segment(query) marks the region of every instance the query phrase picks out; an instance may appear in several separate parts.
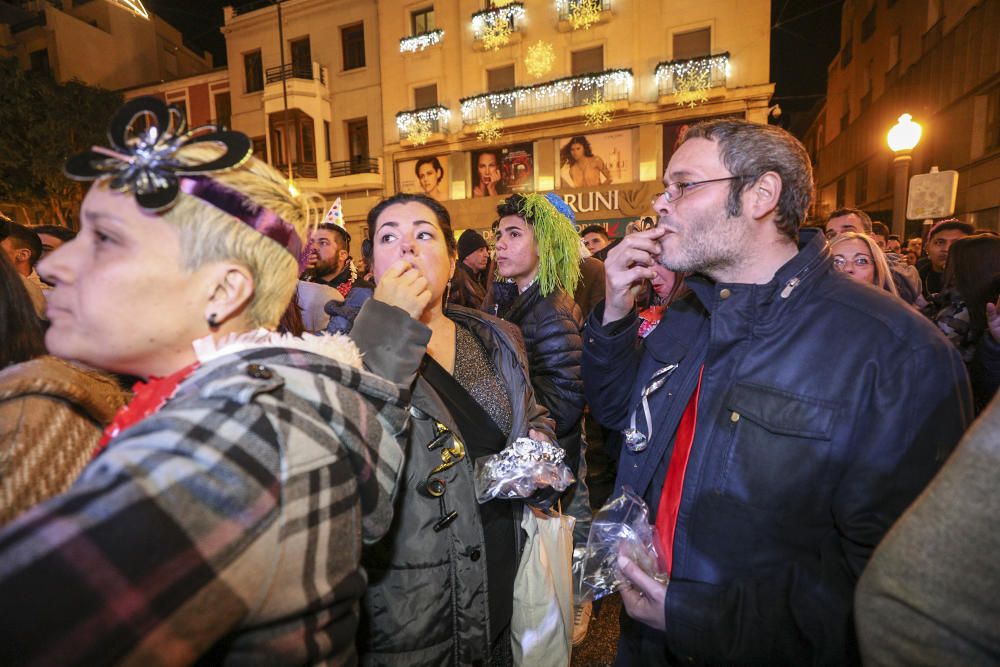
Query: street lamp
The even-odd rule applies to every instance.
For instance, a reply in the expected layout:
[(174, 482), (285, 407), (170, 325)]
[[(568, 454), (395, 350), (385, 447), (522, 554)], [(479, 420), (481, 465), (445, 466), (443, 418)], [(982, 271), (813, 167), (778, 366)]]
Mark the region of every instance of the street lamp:
[(905, 228), (908, 184), (910, 164), (912, 160), (912, 151), (921, 138), (922, 129), (920, 125), (913, 121), (910, 114), (905, 113), (898, 117), (898, 122), (888, 131), (887, 140), (890, 149), (895, 152), (894, 165), (893, 211), (892, 222), (892, 233), (897, 235), (901, 238), (905, 238)]

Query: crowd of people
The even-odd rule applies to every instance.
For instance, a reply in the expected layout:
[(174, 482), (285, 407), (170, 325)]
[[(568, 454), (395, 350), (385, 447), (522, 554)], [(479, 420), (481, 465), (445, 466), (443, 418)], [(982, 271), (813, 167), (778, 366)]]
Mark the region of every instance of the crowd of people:
[[(1000, 372), (1000, 235), (949, 219), (906, 243), (860, 209), (840, 209), (816, 224), (807, 220), (813, 193), (811, 163), (801, 143), (777, 127), (726, 118), (692, 125), (666, 166), (655, 215), (614, 239), (603, 225), (577, 226), (573, 210), (555, 193), (514, 192), (499, 200), (494, 221), (455, 221), (435, 196), (397, 193), (369, 210), (359, 258), (336, 206), (325, 219), (270, 166), (253, 158), (247, 137), (227, 130), (186, 132), (161, 100), (130, 100), (112, 122), (112, 148), (97, 147), (66, 162), (68, 177), (89, 183), (76, 232), (4, 222), (0, 238), (0, 605), (0, 661), (4, 664), (245, 664), (515, 665), (512, 630), (525, 507), (573, 516), (576, 558), (587, 546), (593, 510), (628, 487), (645, 501), (668, 583), (621, 554), (617, 563), (623, 608), (615, 665), (726, 664), (990, 664), (1000, 660), (1000, 569), (994, 556)], [(558, 445), (577, 481), (564, 493), (545, 486), (521, 499), (478, 502), (473, 465), (523, 437)], [(571, 642), (583, 641), (594, 607), (576, 601)], [(484, 195), (489, 168), (478, 166)]]

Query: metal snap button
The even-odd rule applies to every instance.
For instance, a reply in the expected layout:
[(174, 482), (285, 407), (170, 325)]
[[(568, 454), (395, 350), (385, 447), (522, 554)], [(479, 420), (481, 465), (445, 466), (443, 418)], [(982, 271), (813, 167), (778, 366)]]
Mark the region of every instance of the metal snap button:
[(247, 373), (251, 378), (266, 380), (273, 378), (273, 372), (265, 366), (256, 363), (252, 363), (247, 366)]

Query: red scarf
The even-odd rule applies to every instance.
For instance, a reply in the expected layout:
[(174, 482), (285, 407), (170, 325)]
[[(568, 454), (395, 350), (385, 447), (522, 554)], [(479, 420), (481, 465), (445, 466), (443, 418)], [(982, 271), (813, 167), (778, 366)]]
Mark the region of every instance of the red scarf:
[(334, 288), (346, 299), (348, 294), (353, 286), (353, 281), (347, 280)]
[(195, 362), (166, 377), (152, 377), (146, 382), (137, 382), (133, 388), (134, 395), (128, 404), (119, 409), (111, 423), (104, 431), (102, 437), (94, 451), (93, 456), (98, 456), (114, 438), (127, 429), (160, 410), (175, 394), (180, 384), (199, 367), (200, 362)]

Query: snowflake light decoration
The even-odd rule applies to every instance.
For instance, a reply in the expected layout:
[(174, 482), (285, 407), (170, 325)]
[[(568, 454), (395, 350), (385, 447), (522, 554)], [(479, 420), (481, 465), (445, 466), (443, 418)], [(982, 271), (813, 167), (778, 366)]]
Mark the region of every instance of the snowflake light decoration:
[(407, 129), (407, 139), (414, 145), (420, 146), (426, 144), (432, 134), (432, 130), (430, 121), (426, 119), (413, 119), (410, 123)]
[(588, 29), (600, 19), (601, 11), (601, 7), (600, 0), (569, 0), (567, 16), (573, 30), (584, 30)]
[(692, 69), (680, 74), (675, 74), (676, 100), (679, 106), (696, 107), (699, 103), (708, 102), (708, 91), (711, 86), (711, 71)]
[(496, 142), (502, 136), (503, 126), (502, 121), (494, 115), (491, 111), (487, 111), (478, 122), (476, 125), (476, 131), (478, 140), (491, 144)]
[(553, 45), (541, 40), (528, 48), (525, 60), (526, 71), (535, 78), (539, 78), (549, 73), (553, 68), (555, 57)]
[(510, 24), (506, 21), (485, 21), (481, 34), (481, 40), (485, 49), (490, 50), (497, 50), (509, 43), (512, 32)]
[(611, 105), (607, 102), (603, 100), (601, 93), (597, 91), (592, 99), (585, 107), (584, 114), (586, 119), (585, 123), (587, 126), (598, 127), (609, 124), (613, 116), (613, 111)]

